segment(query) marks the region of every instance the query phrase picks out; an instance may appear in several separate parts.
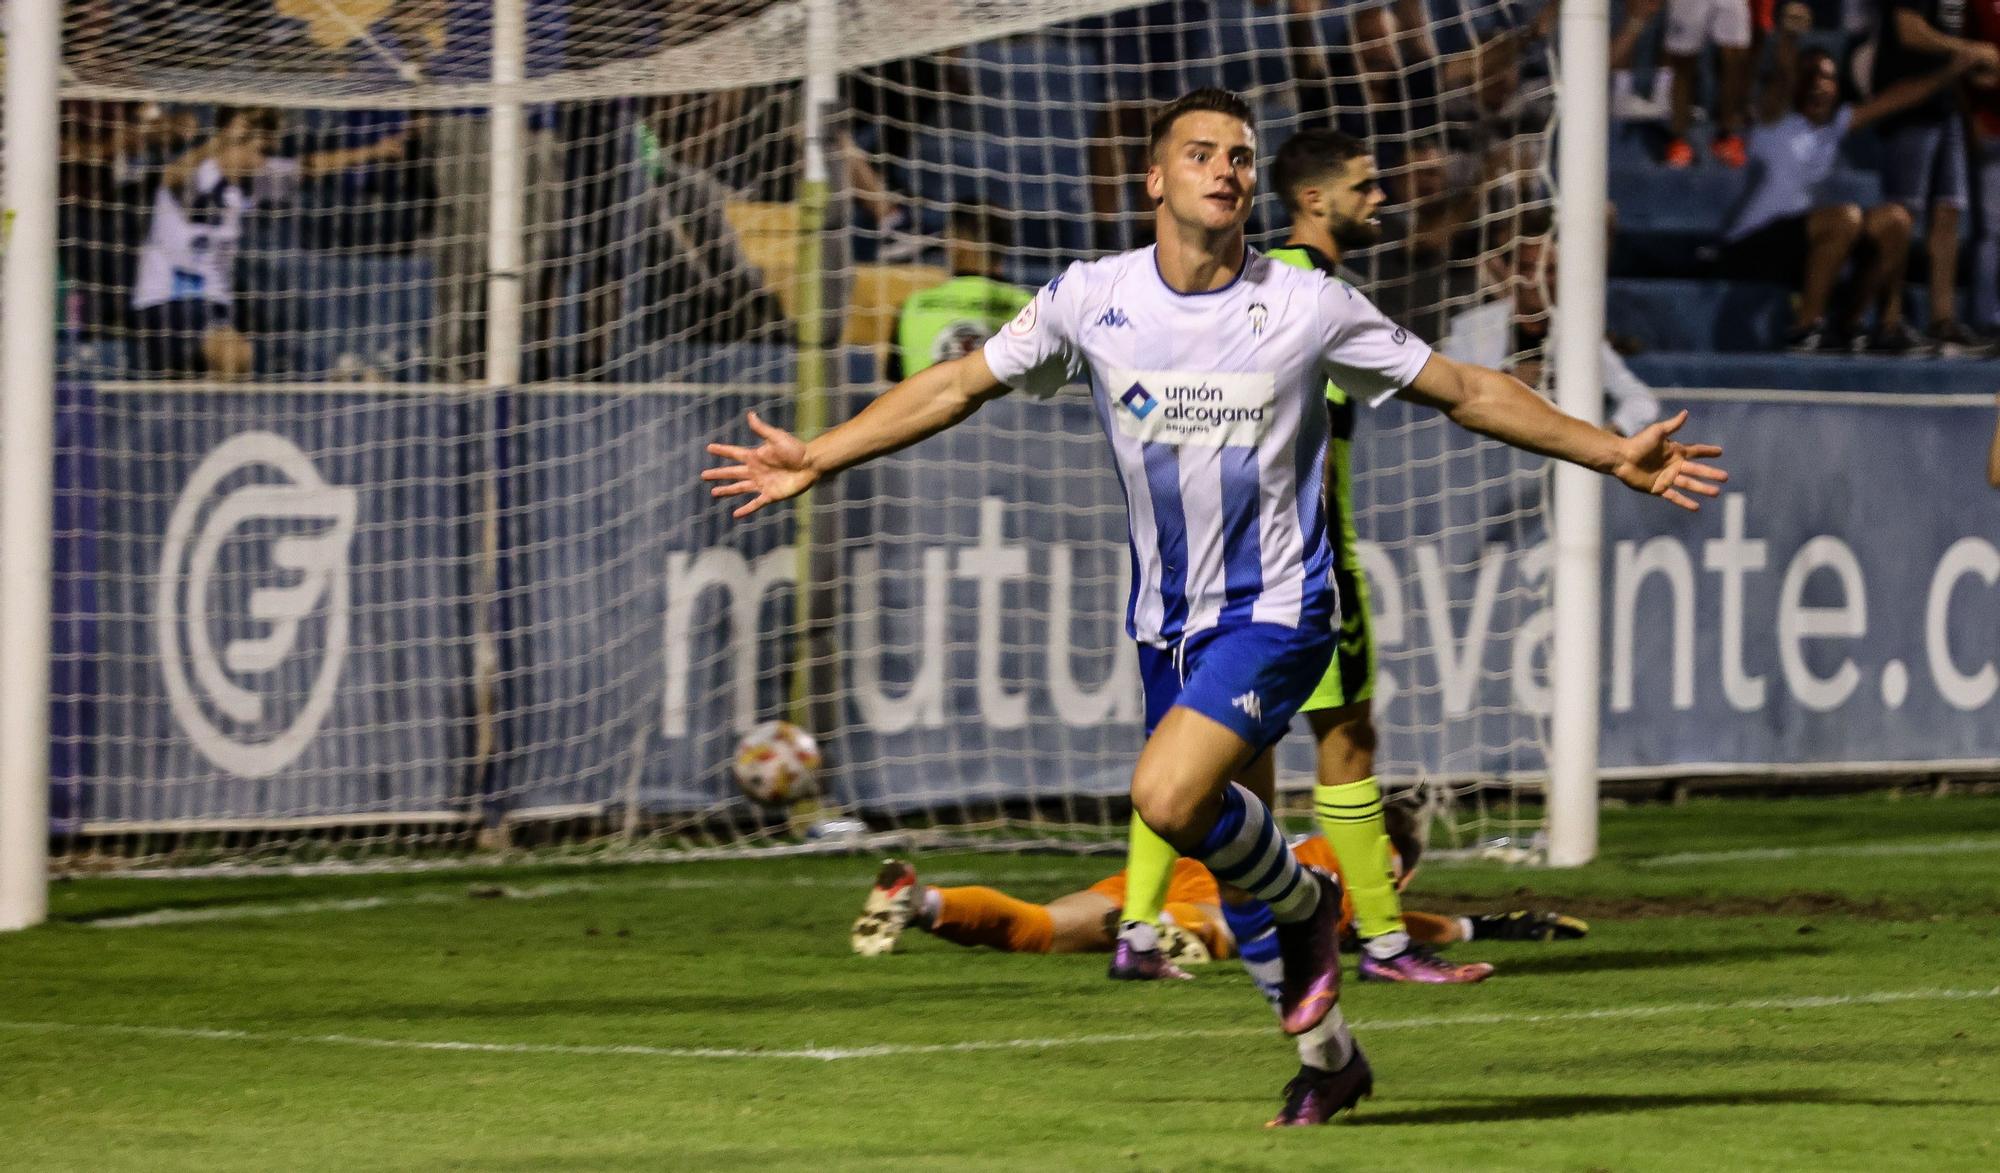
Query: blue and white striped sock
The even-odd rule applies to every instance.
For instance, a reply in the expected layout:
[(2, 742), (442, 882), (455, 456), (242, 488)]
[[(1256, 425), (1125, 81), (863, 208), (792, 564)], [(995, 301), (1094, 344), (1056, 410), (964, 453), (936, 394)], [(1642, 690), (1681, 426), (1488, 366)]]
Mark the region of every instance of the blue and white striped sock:
[[(1231, 931), (1242, 963), (1275, 1013), (1278, 1009), (1283, 968), (1272, 912), (1262, 901), (1222, 905), (1222, 914)], [(1340, 1070), (1352, 1056), (1355, 1043), (1337, 1005), (1331, 1008), (1321, 1023), (1295, 1040), (1302, 1065), (1328, 1071)]]
[(1245, 968), (1266, 999), (1276, 1008), (1283, 971), (1274, 918), (1268, 906), (1259, 900), (1241, 904), (1222, 904), (1222, 914), (1235, 940), (1237, 952)]
[(1317, 909), (1320, 892), (1297, 861), (1270, 812), (1260, 800), (1239, 784), (1230, 783), (1222, 795), (1222, 810), (1216, 822), (1193, 855), (1206, 866), (1218, 882), (1236, 887), (1268, 904), (1277, 923), (1292, 923), (1310, 918)]

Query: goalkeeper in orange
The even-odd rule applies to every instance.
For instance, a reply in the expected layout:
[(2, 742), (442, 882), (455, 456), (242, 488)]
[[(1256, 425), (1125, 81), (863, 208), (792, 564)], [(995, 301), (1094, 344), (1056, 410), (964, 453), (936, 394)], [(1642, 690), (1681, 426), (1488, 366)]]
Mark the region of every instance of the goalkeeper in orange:
[[(955, 944), (1029, 953), (1109, 952), (1113, 949), (1126, 894), (1123, 871), (1042, 905), (983, 886), (942, 887), (921, 883), (912, 864), (892, 859), (884, 864), (850, 935), (855, 953), (872, 957), (890, 952), (910, 925)], [(1181, 966), (1234, 957), (1235, 941), (1222, 915), (1219, 889), (1212, 875), (1199, 862), (1182, 857), (1174, 862), (1160, 924), (1162, 952)], [(1589, 930), (1585, 921), (1558, 913), (1526, 910), (1458, 917), (1404, 910), (1401, 923), (1413, 939), (1433, 947), (1469, 940), (1546, 940), (1582, 938)], [(1422, 849), (1409, 813), (1391, 807), (1387, 819), (1393, 846), (1397, 889), (1405, 888), (1414, 876)], [(1300, 863), (1340, 876), (1340, 865), (1326, 839), (1315, 833), (1294, 847)], [(1352, 902), (1343, 902), (1341, 928), (1343, 936), (1353, 933)]]

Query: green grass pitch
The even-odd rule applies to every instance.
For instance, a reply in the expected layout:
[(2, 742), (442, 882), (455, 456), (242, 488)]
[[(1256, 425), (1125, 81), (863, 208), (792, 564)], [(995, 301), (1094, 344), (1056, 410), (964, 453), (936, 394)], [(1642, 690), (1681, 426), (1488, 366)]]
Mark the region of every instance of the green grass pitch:
[[(1348, 986), (1342, 1001), (1377, 1069), (1377, 1096), (1340, 1125), (1275, 1133), (1261, 1128), (1295, 1062), (1235, 963), (1207, 967), (1193, 983), (1143, 987), (1105, 982), (1102, 958), (1010, 956), (960, 950), (914, 934), (905, 953), (870, 961), (849, 956), (844, 931), (873, 870), (870, 859), (813, 859), (382, 877), (71, 881), (53, 889), (51, 925), (0, 939), (0, 1167), (22, 1170), (424, 1169), (551, 1170), (867, 1169), (1860, 1170), (2000, 1169), (2000, 798), (1720, 801), (1606, 812), (1603, 861), (1569, 873), (1472, 864), (1426, 867), (1414, 905), (1441, 911), (1540, 905), (1584, 913), (1595, 929), (1585, 942), (1459, 946), (1501, 968), (1491, 982), (1470, 988)], [(919, 858), (930, 879), (993, 882), (1044, 899), (1110, 871), (1106, 860), (955, 855)], [(163, 911), (160, 923), (108, 928), (104, 921)]]

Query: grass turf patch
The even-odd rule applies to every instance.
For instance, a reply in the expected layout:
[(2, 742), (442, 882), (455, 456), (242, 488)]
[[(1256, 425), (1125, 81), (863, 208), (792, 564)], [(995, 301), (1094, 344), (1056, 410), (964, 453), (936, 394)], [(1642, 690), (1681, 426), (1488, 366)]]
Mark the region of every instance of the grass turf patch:
[[(1349, 986), (1342, 1001), (1378, 1071), (1378, 1097), (1334, 1129), (1261, 1131), (1295, 1062), (1235, 965), (1210, 966), (1195, 983), (1140, 987), (1103, 981), (1101, 958), (1003, 956), (914, 937), (906, 953), (868, 962), (848, 955), (844, 930), (872, 870), (867, 860), (818, 859), (545, 871), (487, 878), (397, 877), (173, 881), (87, 879), (57, 888), (55, 924), (0, 939), (0, 1128), (12, 1166), (26, 1169), (1313, 1168), (1336, 1161), (1378, 1169), (1979, 1169), (2000, 1165), (1999, 801), (1723, 802), (1606, 812), (1604, 862), (1568, 873), (1472, 864), (1426, 868), (1424, 905), (1471, 912), (1530, 902), (1592, 914), (1594, 933), (1581, 943), (1463, 945), (1454, 952), (1500, 965), (1494, 980), (1471, 988)], [(959, 856), (920, 859), (926, 874), (989, 879), (1037, 900), (1079, 887), (1115, 866), (1099, 859)], [(228, 918), (113, 930), (90, 920), (167, 909), (228, 909)], [(1660, 864), (1663, 856), (1792, 848), (1792, 857)], [(881, 1051), (835, 1059), (769, 1056), (769, 1051)], [(1993, 853), (1949, 847), (1993, 835)], [(1891, 844), (1911, 854), (1854, 854)]]

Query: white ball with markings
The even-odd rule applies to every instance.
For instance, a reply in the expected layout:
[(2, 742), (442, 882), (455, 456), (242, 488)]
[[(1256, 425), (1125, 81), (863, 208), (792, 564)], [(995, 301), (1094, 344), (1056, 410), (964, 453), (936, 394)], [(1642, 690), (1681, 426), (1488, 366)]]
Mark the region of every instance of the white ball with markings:
[(733, 764), (733, 778), (746, 797), (763, 805), (781, 806), (816, 793), (818, 772), (822, 758), (816, 739), (808, 732), (786, 721), (776, 720), (763, 723), (746, 732), (739, 742)]

